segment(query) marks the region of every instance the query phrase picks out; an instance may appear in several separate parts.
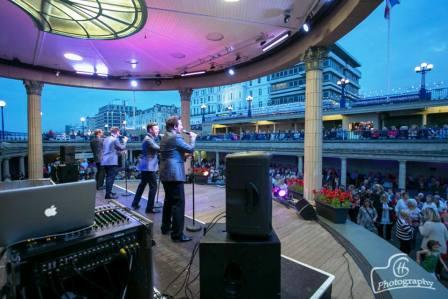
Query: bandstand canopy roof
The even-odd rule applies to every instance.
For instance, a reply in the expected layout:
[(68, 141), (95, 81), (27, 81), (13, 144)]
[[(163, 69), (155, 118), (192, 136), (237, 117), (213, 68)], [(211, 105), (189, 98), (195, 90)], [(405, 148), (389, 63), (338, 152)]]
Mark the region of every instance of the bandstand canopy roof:
[[(138, 90), (157, 90), (201, 87), (233, 83), (255, 78), (298, 62), (308, 47), (330, 45), (362, 21), (381, 1), (353, 0), (242, 0), (238, 1), (214, 0), (114, 0), (63, 0), (27, 1), (40, 3), (43, 11), (48, 3), (56, 7), (62, 2), (80, 5), (103, 4), (110, 2), (140, 2), (142, 9), (141, 24), (134, 32), (104, 39), (70, 37), (50, 30), (38, 20), (16, 3), (25, 1), (5, 0), (0, 2), (0, 76), (37, 80), (56, 84), (114, 89), (130, 89), (129, 79), (139, 80)], [(262, 50), (287, 34), (289, 38), (267, 51)], [(66, 53), (79, 55), (83, 60), (69, 60)], [(201, 75), (183, 77), (187, 73), (206, 71)], [(302, 29), (305, 22), (311, 27), (308, 33)], [(227, 72), (229, 68), (234, 68), (236, 73), (232, 77)]]

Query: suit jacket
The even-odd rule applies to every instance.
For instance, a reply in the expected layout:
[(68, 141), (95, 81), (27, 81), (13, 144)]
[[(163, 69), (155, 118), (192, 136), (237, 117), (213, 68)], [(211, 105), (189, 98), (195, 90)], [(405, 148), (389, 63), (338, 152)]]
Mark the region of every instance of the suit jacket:
[(121, 144), (118, 138), (114, 136), (108, 136), (103, 142), (103, 154), (101, 162), (102, 167), (103, 166), (117, 166), (118, 164), (118, 155), (127, 148), (125, 144)]
[(140, 171), (150, 171), (154, 172), (158, 170), (158, 160), (157, 153), (159, 152), (160, 148), (155, 141), (153, 136), (151, 134), (147, 134), (144, 139), (142, 143), (142, 156), (140, 159), (137, 169)]
[(95, 137), (95, 138), (90, 141), (90, 145), (93, 155), (94, 162), (99, 163), (101, 163), (102, 158), (103, 146), (103, 140), (104, 139)]
[(190, 145), (186, 143), (181, 135), (174, 132), (167, 132), (162, 138), (160, 145), (160, 157), (161, 161), (160, 166), (160, 177), (161, 181), (185, 181), (184, 156), (185, 153), (193, 153), (194, 149), (194, 141)]

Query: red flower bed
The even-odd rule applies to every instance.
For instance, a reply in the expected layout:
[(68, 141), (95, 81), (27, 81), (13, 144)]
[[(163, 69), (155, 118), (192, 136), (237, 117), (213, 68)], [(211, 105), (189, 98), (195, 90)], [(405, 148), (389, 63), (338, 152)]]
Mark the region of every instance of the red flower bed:
[(303, 179), (295, 178), (291, 179), (289, 179), (287, 180), (288, 190), (292, 190), (291, 191), (303, 194), (304, 188), (304, 184)]
[(209, 174), (209, 169), (205, 167), (195, 167), (193, 170), (193, 171), (195, 175), (208, 176)]

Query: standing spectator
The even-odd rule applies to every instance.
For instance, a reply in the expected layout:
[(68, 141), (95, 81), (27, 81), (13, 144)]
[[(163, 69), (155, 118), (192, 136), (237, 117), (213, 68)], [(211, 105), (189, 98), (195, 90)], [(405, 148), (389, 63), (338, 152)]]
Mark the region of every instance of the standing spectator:
[(123, 139), (124, 144), (121, 144), (119, 138), (120, 134), (120, 130), (116, 127), (112, 127), (110, 130), (111, 135), (106, 138), (103, 143), (103, 154), (101, 162), (101, 165), (104, 166), (106, 174), (106, 190), (105, 199), (116, 199), (119, 197), (112, 193), (112, 189), (114, 182), (116, 176), (118, 171), (118, 157), (126, 148), (126, 143), (128, 139), (126, 136)]
[(359, 210), (358, 217), (357, 215), (357, 220), (358, 224), (373, 232), (377, 232), (374, 224), (376, 221), (378, 216), (376, 210), (372, 207), (371, 202), (369, 199), (365, 199), (363, 203), (363, 205)]
[(425, 223), (419, 227), (420, 234), (422, 235), (423, 239), (421, 244), (421, 248), (428, 249), (428, 245), (427, 244), (429, 240), (433, 240), (437, 241), (440, 245), (440, 250), (441, 254), (447, 254), (447, 249), (448, 233), (447, 229), (443, 223), (441, 223), (439, 215), (435, 213), (433, 209), (428, 208), (423, 210), (423, 218)]
[[(387, 240), (391, 240), (391, 232), (393, 224), (394, 216), (394, 209), (388, 200), (387, 194), (383, 193), (380, 197), (380, 199), (378, 203), (374, 205), (378, 213), (377, 222), (378, 235), (382, 238)], [(385, 232), (385, 238), (384, 235), (384, 230)]]
[(159, 126), (154, 123), (147, 124), (147, 134), (142, 143), (142, 156), (139, 161), (138, 170), (141, 171), (141, 180), (138, 186), (134, 199), (132, 203), (132, 207), (138, 209), (139, 207), (139, 202), (147, 184), (149, 185), (148, 201), (145, 213), (156, 213), (160, 212), (154, 209), (154, 202), (157, 189), (157, 180), (156, 173), (158, 170), (158, 159), (157, 155), (160, 149), (159, 145), (155, 142), (155, 138), (159, 135)]
[(399, 199), (395, 207), (395, 211), (397, 215), (400, 215), (400, 212), (403, 210), (407, 210), (408, 208), (407, 204), (408, 198), (408, 194), (405, 192), (403, 192), (401, 196), (401, 199)]
[(103, 149), (103, 131), (100, 129), (98, 129), (94, 131), (94, 138), (90, 141), (90, 145), (93, 155), (93, 159), (96, 165), (96, 172), (95, 176), (96, 184), (96, 190), (100, 190), (104, 189), (104, 184), (105, 172), (104, 168), (101, 164), (102, 155)]
[(407, 210), (403, 209), (400, 212), (397, 222), (396, 232), (396, 236), (400, 243), (400, 250), (405, 253), (410, 254), (413, 235), (413, 229), (411, 225), (409, 223), (409, 215)]

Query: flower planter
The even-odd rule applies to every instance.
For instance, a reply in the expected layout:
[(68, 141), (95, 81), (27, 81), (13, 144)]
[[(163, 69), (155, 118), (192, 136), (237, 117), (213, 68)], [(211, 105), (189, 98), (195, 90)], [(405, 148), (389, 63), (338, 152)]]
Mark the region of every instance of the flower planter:
[(343, 224), (346, 222), (349, 208), (336, 208), (332, 206), (317, 200), (315, 201), (316, 205), (316, 210), (318, 214), (319, 215), (337, 224)]
[(198, 184), (207, 184), (208, 182), (208, 176), (200, 175), (196, 175), (195, 173), (194, 177), (195, 183)]

